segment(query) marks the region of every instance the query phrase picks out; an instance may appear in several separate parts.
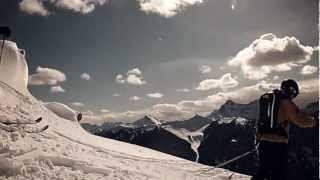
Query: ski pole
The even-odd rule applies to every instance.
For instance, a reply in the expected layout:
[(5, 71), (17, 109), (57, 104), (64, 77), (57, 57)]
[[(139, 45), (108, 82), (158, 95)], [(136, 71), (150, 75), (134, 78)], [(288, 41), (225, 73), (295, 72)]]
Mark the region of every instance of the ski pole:
[(211, 171), (217, 168), (220, 168), (231, 163), (236, 161), (249, 155), (256, 151), (256, 149), (259, 145), (260, 141), (257, 141), (255, 144), (254, 148), (246, 152), (231, 159), (226, 161), (211, 168), (209, 168), (201, 172), (200, 174), (206, 174), (206, 173)]
[(231, 159), (220, 164), (215, 166), (215, 168), (219, 168), (231, 163), (246, 156), (247, 156), (252, 153), (255, 152), (255, 149), (253, 149), (249, 151), (242, 154)]

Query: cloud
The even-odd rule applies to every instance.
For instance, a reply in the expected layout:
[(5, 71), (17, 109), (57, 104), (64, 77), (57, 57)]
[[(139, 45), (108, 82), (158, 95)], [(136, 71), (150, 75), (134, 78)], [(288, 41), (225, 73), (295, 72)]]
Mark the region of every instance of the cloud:
[(120, 74), (116, 75), (116, 79), (115, 77), (116, 82), (122, 84), (126, 82), (124, 79), (124, 78), (122, 74)]
[(137, 86), (142, 85), (147, 83), (143, 80), (143, 78), (138, 76), (134, 74), (129, 74), (127, 78), (127, 83), (133, 85), (139, 85)]
[(155, 13), (159, 15), (167, 18), (172, 17), (174, 16), (188, 7), (199, 4), (203, 2), (203, 0), (137, 0), (140, 5), (140, 9), (148, 14), (149, 13)]
[(71, 106), (79, 108), (83, 108), (85, 106), (84, 103), (80, 102), (74, 102), (69, 104), (71, 105)]
[[(116, 112), (109, 112), (105, 115), (97, 116), (92, 115), (85, 118), (90, 122), (96, 122), (117, 121), (132, 122), (137, 120), (144, 116), (149, 114), (159, 119), (168, 121), (175, 120), (181, 120), (189, 118), (197, 114), (203, 115), (207, 115), (216, 109), (220, 108), (226, 101), (230, 99), (236, 102), (241, 103), (248, 103), (259, 98), (262, 94), (268, 92), (281, 86), (277, 83), (270, 83), (265, 81), (261, 81), (257, 83), (249, 86), (236, 89), (232, 91), (228, 92), (219, 92), (206, 97), (202, 99), (193, 100), (185, 101), (181, 101), (175, 104), (158, 104), (154, 105), (150, 108), (148, 108), (136, 111)], [(318, 99), (319, 86), (319, 82), (317, 78), (305, 80), (298, 82), (301, 90), (300, 94), (297, 101), (306, 103), (306, 99), (309, 102), (314, 101)]]
[(101, 109), (100, 112), (103, 113), (109, 113), (111, 111), (107, 109)]
[(101, 124), (105, 122), (133, 122), (141, 118), (147, 114), (148, 114), (148, 111), (146, 110), (142, 110), (140, 111), (133, 111), (117, 112), (113, 112), (111, 111), (105, 114), (101, 115), (96, 115), (92, 114), (84, 115), (83, 120), (85, 122), (95, 124)]
[(309, 65), (305, 65), (301, 70), (301, 74), (303, 75), (307, 75), (314, 74), (316, 71), (317, 73), (318, 67)]
[(276, 75), (274, 76), (273, 77), (274, 82), (275, 81), (279, 79), (279, 77), (280, 76)]
[(146, 84), (146, 80), (145, 82), (144, 79), (142, 75), (142, 72), (137, 68), (135, 68), (130, 70), (127, 72), (127, 76), (125, 79), (124, 75), (120, 74), (117, 74), (115, 80), (117, 83), (121, 84), (125, 84), (125, 83), (133, 85), (137, 85), (138, 86)]
[(146, 95), (150, 98), (154, 98), (158, 99), (163, 97), (164, 95), (158, 92), (154, 93), (151, 93)]
[(199, 65), (199, 70), (202, 74), (206, 74), (211, 72), (211, 67), (206, 65), (201, 65), (200, 67)]
[(220, 79), (208, 79), (204, 80), (198, 84), (200, 85), (195, 89), (202, 91), (207, 91), (211, 89), (219, 88), (225, 91), (231, 88), (235, 87), (239, 85), (239, 82), (235, 79), (231, 77), (233, 76), (229, 73), (225, 73)]
[(138, 101), (142, 99), (143, 98), (136, 96), (132, 96), (134, 97), (130, 97), (129, 100), (134, 101)]
[(29, 84), (32, 85), (55, 85), (59, 82), (63, 82), (66, 81), (66, 75), (62, 72), (58, 70), (50, 68), (43, 68), (39, 66), (36, 70), (37, 72), (38, 73), (29, 76)]
[(66, 92), (65, 89), (64, 89), (60, 86), (52, 86), (50, 90), (52, 93), (61, 93)]
[(43, 16), (47, 16), (50, 15), (50, 14), (47, 9), (43, 2), (47, 3), (46, 4), (46, 5), (54, 7), (60, 9), (68, 10), (74, 12), (84, 14), (90, 13), (90, 12), (94, 11), (97, 6), (102, 6), (109, 2), (111, 0), (52, 0), (48, 1), (42, 0), (23, 0), (19, 5), (20, 10), (21, 10), (30, 14), (35, 14)]
[(186, 93), (190, 92), (190, 89), (184, 88), (182, 89), (176, 89), (177, 92), (182, 92)]
[(158, 119), (162, 119), (167, 121), (176, 120), (181, 120), (192, 116), (192, 112), (183, 111), (178, 105), (174, 104), (159, 104), (152, 106), (153, 107), (149, 110), (149, 114), (150, 114)]
[(311, 93), (313, 92), (317, 92), (318, 94), (319, 90), (319, 79), (315, 78), (311, 78), (313, 79), (309, 79), (299, 82), (298, 82), (301, 94)]
[(53, 0), (50, 2), (53, 2), (56, 7), (62, 8), (68, 10), (85, 14), (92, 12), (96, 7), (97, 6), (101, 6), (103, 5), (108, 1), (104, 0)]
[(81, 79), (86, 80), (87, 80), (87, 81), (91, 79), (91, 76), (90, 75), (86, 73), (82, 73), (80, 76)]
[(240, 66), (243, 73), (246, 78), (256, 80), (265, 78), (273, 71), (281, 72), (282, 71), (290, 71), (294, 67), (298, 66), (309, 61), (314, 51), (314, 47), (306, 46), (302, 45), (298, 39), (294, 37), (288, 37), (278, 38), (273, 34), (269, 33), (263, 35), (258, 39), (254, 41), (247, 47), (240, 51), (235, 57), (228, 61), (228, 66)]
[(134, 75), (138, 75), (138, 76), (142, 75), (142, 73), (138, 68), (134, 68), (134, 69), (128, 71), (127, 74), (128, 75), (133, 74)]
[(215, 109), (217, 109), (222, 105), (228, 100), (230, 99), (235, 101), (239, 103), (248, 103), (258, 98), (264, 93), (272, 90), (273, 89), (277, 88), (281, 85), (272, 83), (267, 83), (266, 81), (262, 81), (258, 83), (257, 84), (245, 87), (239, 88), (229, 92), (220, 92), (210, 95), (205, 98), (191, 101), (192, 100), (186, 101), (180, 101), (178, 104), (182, 111), (191, 112), (206, 115), (213, 111)]
[(238, 5), (238, 0), (231, 0), (231, 9), (234, 10), (235, 10)]
[(19, 3), (19, 8), (20, 10), (29, 14), (31, 14), (43, 16), (48, 16), (50, 14), (48, 10), (46, 8), (41, 0), (24, 0)]
[(114, 93), (113, 96), (115, 97), (119, 97), (121, 95), (117, 93)]

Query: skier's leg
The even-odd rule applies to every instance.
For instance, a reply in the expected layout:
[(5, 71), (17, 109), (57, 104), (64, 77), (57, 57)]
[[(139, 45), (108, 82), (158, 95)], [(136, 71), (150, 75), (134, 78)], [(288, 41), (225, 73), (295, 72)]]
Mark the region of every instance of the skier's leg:
[(265, 141), (261, 141), (258, 148), (259, 166), (258, 172), (253, 176), (251, 180), (263, 180), (268, 177), (269, 168), (270, 154), (268, 144), (269, 143)]
[(276, 153), (275, 151), (276, 162), (274, 162), (274, 164), (272, 176), (271, 180), (285, 180), (286, 178), (287, 159), (287, 144), (281, 143), (276, 143), (274, 147), (274, 149), (278, 152)]

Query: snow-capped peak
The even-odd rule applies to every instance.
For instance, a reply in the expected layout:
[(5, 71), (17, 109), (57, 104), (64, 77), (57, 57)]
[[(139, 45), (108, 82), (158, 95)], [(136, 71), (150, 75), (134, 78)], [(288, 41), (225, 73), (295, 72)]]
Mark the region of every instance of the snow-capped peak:
[(161, 124), (160, 120), (159, 120), (154, 117), (150, 115), (145, 115), (144, 117), (138, 120), (133, 123), (134, 125), (140, 127), (144, 126), (148, 126), (153, 125), (160, 126)]

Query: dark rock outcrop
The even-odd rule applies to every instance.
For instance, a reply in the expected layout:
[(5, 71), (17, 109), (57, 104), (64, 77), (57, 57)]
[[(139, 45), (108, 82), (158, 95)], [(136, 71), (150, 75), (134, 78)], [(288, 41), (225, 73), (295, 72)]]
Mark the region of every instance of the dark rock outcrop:
[(196, 154), (191, 148), (190, 143), (178, 137), (172, 133), (163, 128), (154, 126), (148, 126), (146, 127), (119, 127), (97, 133), (97, 135), (104, 137), (122, 141), (138, 145), (156, 150), (165, 153), (175, 156), (194, 161), (196, 158)]
[[(250, 150), (254, 147), (254, 129), (252, 123), (240, 124), (236, 122), (236, 119), (235, 119), (228, 123), (219, 123), (219, 121), (213, 122), (204, 131), (204, 139), (198, 149), (200, 156), (199, 162), (204, 164), (214, 166), (226, 161), (232, 158)], [(239, 160), (222, 168), (226, 168), (238, 172), (246, 174), (252, 174), (253, 170), (258, 166), (258, 164), (256, 156), (250, 155), (245, 158), (239, 159)]]

